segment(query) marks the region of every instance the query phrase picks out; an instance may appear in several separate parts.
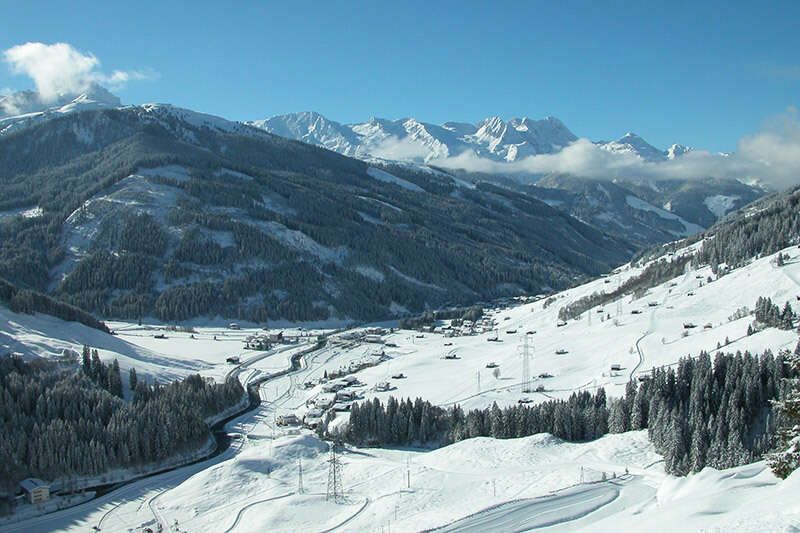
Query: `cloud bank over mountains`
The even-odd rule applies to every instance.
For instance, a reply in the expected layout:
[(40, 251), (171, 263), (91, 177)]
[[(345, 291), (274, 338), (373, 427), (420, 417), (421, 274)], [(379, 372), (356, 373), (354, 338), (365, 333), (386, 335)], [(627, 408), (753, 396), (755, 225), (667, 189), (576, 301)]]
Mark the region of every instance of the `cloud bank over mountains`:
[(782, 115), (769, 120), (760, 132), (742, 138), (738, 143), (736, 152), (729, 154), (714, 153), (702, 150), (693, 150), (674, 158), (655, 161), (645, 159), (632, 152), (612, 152), (585, 138), (580, 138), (556, 153), (532, 155), (513, 162), (495, 161), (479, 157), (475, 153), (466, 151), (456, 156), (435, 160), (430, 163), (446, 168), (497, 174), (536, 174), (561, 173), (596, 179), (631, 178), (670, 179), (715, 178), (752, 179), (777, 188), (784, 188), (800, 182), (800, 125), (796, 109), (790, 108)]
[[(100, 70), (101, 62), (93, 53), (83, 53), (67, 43), (46, 44), (39, 42), (29, 42), (9, 48), (3, 52), (3, 59), (12, 73), (27, 76), (34, 82), (39, 100), (45, 104), (55, 102), (65, 95), (76, 95), (87, 91), (94, 85), (103, 85), (115, 89), (121, 89), (130, 81), (156, 79), (159, 75), (151, 69), (137, 70), (114, 70), (109, 73)], [(3, 102), (5, 112), (10, 114), (14, 112), (14, 98), (6, 97)]]
[(651, 149), (643, 140), (631, 134), (618, 141), (607, 143), (580, 138), (553, 152), (524, 156), (512, 161), (493, 159), (470, 149), (443, 157), (431, 157), (430, 149), (416, 138), (389, 136), (371, 148), (369, 155), (381, 158), (421, 162), (447, 169), (517, 176), (550, 174), (555, 173), (595, 179), (679, 179), (716, 178), (754, 181), (779, 189), (800, 183), (800, 123), (797, 110), (791, 106), (781, 115), (768, 119), (759, 132), (744, 137), (738, 142), (736, 151), (730, 154), (680, 147), (664, 157), (650, 157), (640, 149), (618, 149), (622, 140), (629, 137), (637, 139)]

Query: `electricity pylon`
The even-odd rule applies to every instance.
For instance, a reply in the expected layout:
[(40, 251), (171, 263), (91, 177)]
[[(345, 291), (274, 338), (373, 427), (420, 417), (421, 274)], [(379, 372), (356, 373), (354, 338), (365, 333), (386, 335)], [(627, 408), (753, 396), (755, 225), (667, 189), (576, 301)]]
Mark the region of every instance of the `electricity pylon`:
[(329, 467), (326, 500), (331, 500), (337, 503), (341, 503), (344, 499), (342, 477), (342, 464), (338, 454), (339, 446), (339, 442), (334, 442), (331, 448), (330, 458), (328, 459)]
[(523, 368), (522, 387), (522, 392), (527, 393), (531, 392), (531, 383), (530, 366), (533, 348), (530, 342), (530, 335), (525, 333), (524, 337), (522, 351), (522, 364)]
[(298, 458), (298, 493), (300, 494), (304, 494), (303, 477), (302, 463), (300, 458)]

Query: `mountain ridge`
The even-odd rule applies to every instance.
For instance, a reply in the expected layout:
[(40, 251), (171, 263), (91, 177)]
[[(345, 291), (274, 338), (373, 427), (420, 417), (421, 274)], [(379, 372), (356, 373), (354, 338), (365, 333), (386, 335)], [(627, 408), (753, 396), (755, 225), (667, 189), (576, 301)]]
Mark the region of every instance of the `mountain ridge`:
[(171, 106), (150, 104), (67, 114), (0, 137), (0, 182), (5, 198), (0, 204), (0, 275), (23, 286), (45, 291), (81, 308), (107, 317), (136, 318), (143, 315), (171, 321), (201, 316), (222, 316), (250, 321), (389, 318), (428, 308), (563, 287), (624, 262), (637, 249), (633, 244), (602, 232), (526, 194), (488, 183), (466, 184), (446, 174), (368, 163), (238, 123)]
[[(436, 124), (425, 122), (409, 117), (394, 120), (372, 117), (365, 122), (341, 123), (330, 119), (315, 110), (277, 115), (265, 119), (245, 121), (250, 125), (278, 135), (285, 136), (327, 148), (354, 157), (367, 158), (371, 156), (387, 158), (385, 140), (415, 143), (417, 148), (412, 155), (400, 158), (429, 164), (437, 159), (457, 156), (467, 151), (494, 161), (514, 162), (529, 156), (556, 153), (579, 138), (558, 118), (549, 115), (538, 120), (527, 117), (504, 120), (497, 116), (491, 116), (475, 123), (452, 121)], [(693, 149), (675, 143), (665, 150), (658, 149), (639, 136), (630, 132), (613, 141), (594, 141), (596, 145), (610, 152), (634, 154), (646, 161), (660, 161), (679, 157)]]

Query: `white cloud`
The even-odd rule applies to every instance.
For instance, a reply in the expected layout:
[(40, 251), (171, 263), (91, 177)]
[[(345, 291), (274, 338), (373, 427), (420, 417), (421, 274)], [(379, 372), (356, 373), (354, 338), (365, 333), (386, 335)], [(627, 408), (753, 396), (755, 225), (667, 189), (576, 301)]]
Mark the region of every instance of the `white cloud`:
[(116, 87), (124, 85), (131, 81), (158, 79), (159, 75), (151, 69), (147, 69), (145, 70), (135, 70), (127, 71), (115, 70), (108, 76), (102, 75), (98, 76), (98, 81), (106, 84), (112, 87)]
[(793, 81), (800, 80), (800, 65), (783, 65), (770, 64), (762, 66), (761, 74), (767, 77), (784, 81), (788, 80)]
[(115, 70), (109, 75), (99, 71), (100, 61), (94, 54), (80, 52), (68, 43), (47, 44), (39, 42), (29, 42), (4, 50), (3, 57), (13, 73), (27, 75), (33, 80), (42, 102), (52, 102), (63, 94), (72, 94), (87, 90), (92, 83), (106, 84), (117, 88), (132, 80), (150, 79), (156, 76), (152, 71), (129, 71)]
[(368, 149), (369, 153), (374, 156), (385, 159), (412, 161), (424, 161), (430, 154), (429, 150), (420, 143), (408, 138), (401, 139), (396, 136), (389, 136), (376, 145)]
[(672, 160), (648, 162), (631, 153), (616, 153), (605, 150), (586, 139), (579, 139), (555, 154), (545, 154), (530, 156), (514, 162), (498, 162), (479, 157), (471, 152), (465, 152), (457, 156), (433, 161), (437, 166), (496, 174), (521, 175), (556, 173), (564, 173), (582, 177), (600, 179), (626, 178), (685, 179), (713, 177), (743, 179), (755, 179), (777, 188), (783, 188), (800, 182), (800, 123), (795, 109), (789, 108), (785, 114), (769, 121), (759, 133), (745, 137), (739, 141), (737, 151), (730, 155), (699, 151), (692, 151)]

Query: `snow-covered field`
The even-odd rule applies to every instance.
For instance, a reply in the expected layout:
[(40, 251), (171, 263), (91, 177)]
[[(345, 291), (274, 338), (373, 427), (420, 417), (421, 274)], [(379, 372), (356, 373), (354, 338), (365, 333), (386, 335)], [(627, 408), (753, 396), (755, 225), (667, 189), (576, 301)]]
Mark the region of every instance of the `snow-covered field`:
[[(144, 526), (179, 524), (180, 531), (419, 531), (448, 525), (460, 530), (514, 530), (549, 525), (552, 529), (775, 531), (800, 526), (800, 505), (796, 497), (800, 476), (779, 483), (762, 463), (721, 471), (710, 469), (678, 480), (666, 474), (644, 431), (610, 435), (589, 443), (566, 443), (546, 434), (507, 440), (475, 438), (433, 451), (413, 449), (348, 449), (342, 456), (347, 503), (325, 502), (329, 446), (304, 429), (288, 429), (275, 424), (276, 415), (307, 413), (307, 403), (325, 395), (322, 385), (302, 386), (354, 362), (373, 360), (384, 350), (384, 361), (354, 373), (362, 385), (352, 387), (365, 397), (421, 397), (441, 405), (461, 404), (464, 409), (511, 404), (524, 397), (536, 402), (602, 386), (612, 396), (621, 394), (627, 381), (655, 366), (674, 364), (680, 357), (712, 350), (729, 339), (725, 351), (794, 348), (797, 333), (771, 329), (745, 336), (752, 317), (728, 320), (741, 307), (753, 308), (757, 297), (767, 296), (780, 306), (800, 295), (800, 250), (791, 247), (786, 266), (776, 267), (773, 257), (765, 257), (718, 279), (706, 268), (691, 270), (635, 299), (628, 296), (558, 327), (558, 308), (596, 291), (610, 290), (642, 269), (623, 267), (619, 272), (556, 295), (556, 301), (544, 309), (544, 300), (492, 311), (500, 342), (486, 341), (494, 333), (448, 338), (440, 334), (399, 331), (382, 337), (388, 347), (333, 335), (326, 347), (304, 356), (300, 371), (265, 382), (260, 391), (262, 406), (227, 425), (229, 432), (238, 435), (229, 451), (209, 461), (136, 482), (85, 505), (10, 527), (9, 531), (83, 531), (100, 524), (102, 531), (135, 531)], [(245, 364), (239, 378), (249, 382), (254, 374), (287, 368), (289, 356), (308, 344), (259, 352), (244, 350), (242, 340), (253, 331), (197, 327), (195, 334), (166, 332), (167, 339), (154, 339), (154, 329), (114, 322), (115, 337), (41, 316), (18, 315), (0, 308), (0, 349), (49, 356), (87, 344), (99, 348), (102, 358), (118, 357), (123, 369), (134, 365), (138, 372), (169, 379), (195, 372), (221, 379), (232, 369), (224, 359), (237, 354)], [(530, 330), (532, 387), (544, 386), (544, 392), (523, 393), (521, 346)], [(375, 385), (389, 381), (393, 390), (378, 392)], [(442, 358), (453, 349), (458, 359)], [(485, 365), (496, 362), (499, 375)], [(346, 423), (346, 412), (336, 422)]]
[[(242, 362), (259, 358), (248, 366), (249, 370), (267, 372), (286, 368), (293, 351), (309, 347), (306, 342), (278, 347), (267, 352), (245, 349), (244, 340), (249, 336), (263, 331), (253, 328), (234, 330), (223, 327), (196, 327), (191, 331), (170, 331), (163, 326), (134, 324), (121, 322), (107, 322), (108, 327), (116, 334), (110, 335), (75, 322), (66, 322), (49, 316), (17, 314), (0, 305), (0, 353), (18, 353), (28, 357), (56, 357), (71, 353), (80, 354), (84, 344), (97, 349), (102, 360), (117, 359), (124, 373), (133, 366), (140, 376), (169, 380), (182, 378), (193, 373), (222, 380), (234, 367), (225, 361), (230, 357), (239, 357)], [(286, 334), (298, 335), (300, 330), (285, 329)], [(315, 337), (317, 331), (303, 332)], [(162, 334), (165, 338), (156, 338)]]
[[(786, 249), (792, 258), (784, 267), (774, 266), (774, 257), (766, 257), (709, 283), (707, 277), (715, 278), (709, 268), (687, 271), (683, 276), (654, 288), (641, 298), (624, 297), (620, 302), (589, 310), (581, 319), (570, 321), (563, 327), (557, 327), (559, 308), (583, 296), (613, 288), (640, 269), (631, 269), (558, 294), (555, 302), (544, 308), (544, 300), (498, 311), (492, 315), (497, 322), (498, 342), (487, 341), (494, 333), (451, 338), (437, 334), (400, 331), (386, 337), (386, 341), (398, 347), (384, 348), (391, 361), (362, 371), (356, 375), (367, 385), (364, 390), (366, 397), (421, 397), (441, 405), (459, 404), (466, 409), (484, 407), (495, 401), (500, 405), (515, 403), (523, 396), (535, 401), (568, 396), (574, 391), (604, 387), (610, 395), (621, 395), (628, 380), (657, 366), (675, 364), (681, 356), (698, 355), (701, 349), (714, 353), (719, 342), (729, 352), (793, 349), (798, 339), (795, 332), (769, 329), (747, 337), (746, 333), (752, 317), (728, 320), (741, 306), (752, 310), (759, 295), (769, 297), (780, 306), (788, 300), (796, 307), (795, 300), (800, 291), (800, 249)], [(530, 340), (532, 387), (545, 386), (545, 393), (522, 394), (523, 362), (521, 353), (525, 335), (533, 330)], [(370, 388), (381, 381), (390, 381), (393, 391), (377, 392)], [(355, 355), (363, 355), (376, 348), (369, 345), (358, 345), (349, 352)], [(330, 370), (341, 366), (340, 359), (334, 359), (327, 366)], [(486, 365), (493, 362), (499, 365), (499, 377)], [(459, 359), (442, 359), (453, 349)], [(391, 379), (392, 374), (404, 373), (404, 379)], [(621, 370), (611, 371), (612, 364), (620, 364)], [(551, 378), (537, 378), (544, 373), (552, 374)], [(689, 322), (697, 327), (684, 329)]]

